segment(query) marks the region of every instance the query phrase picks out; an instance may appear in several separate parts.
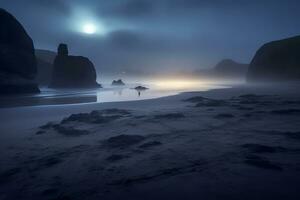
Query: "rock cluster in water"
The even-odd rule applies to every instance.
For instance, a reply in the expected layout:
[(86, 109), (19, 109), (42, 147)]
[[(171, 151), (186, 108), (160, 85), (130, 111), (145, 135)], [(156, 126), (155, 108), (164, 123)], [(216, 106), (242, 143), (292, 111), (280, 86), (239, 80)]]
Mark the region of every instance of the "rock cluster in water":
[(115, 86), (123, 86), (126, 84), (121, 80), (123, 79), (118, 79), (120, 80), (113, 80), (112, 85)]

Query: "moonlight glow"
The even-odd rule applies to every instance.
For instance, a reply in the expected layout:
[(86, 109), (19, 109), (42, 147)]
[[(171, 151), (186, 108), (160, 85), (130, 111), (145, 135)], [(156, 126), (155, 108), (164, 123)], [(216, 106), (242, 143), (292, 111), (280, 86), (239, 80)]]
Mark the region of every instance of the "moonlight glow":
[(94, 34), (96, 31), (96, 26), (93, 24), (92, 24), (88, 23), (90, 24), (85, 24), (83, 27), (83, 32), (87, 34)]

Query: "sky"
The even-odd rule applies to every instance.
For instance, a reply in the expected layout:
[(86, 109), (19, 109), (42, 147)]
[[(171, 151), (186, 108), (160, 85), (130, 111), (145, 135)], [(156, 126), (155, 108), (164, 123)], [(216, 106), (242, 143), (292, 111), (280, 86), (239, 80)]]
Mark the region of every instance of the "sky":
[[(141, 74), (146, 73), (176, 71), (186, 71), (211, 67), (223, 59), (230, 58), (243, 63), (249, 63), (257, 50), (261, 45), (267, 42), (297, 35), (300, 33), (300, 0), (294, 0), (0, 0), (0, 7), (5, 9), (14, 15), (23, 25), (34, 41), (35, 48), (39, 49), (56, 50), (59, 43), (67, 43), (71, 54), (89, 57), (95, 65), (98, 73), (134, 73)], [(95, 25), (96, 30), (95, 34), (87, 34), (82, 31), (87, 24)]]

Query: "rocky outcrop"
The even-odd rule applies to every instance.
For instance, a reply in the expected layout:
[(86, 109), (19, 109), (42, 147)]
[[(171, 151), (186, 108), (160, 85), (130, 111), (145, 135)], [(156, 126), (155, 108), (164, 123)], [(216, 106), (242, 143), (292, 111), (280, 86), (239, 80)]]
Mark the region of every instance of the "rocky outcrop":
[(25, 30), (22, 26), (11, 14), (4, 10), (0, 8), (0, 94), (4, 94), (35, 93), (39, 92), (38, 87), (34, 80), (37, 72), (36, 61), (33, 42)]
[(97, 75), (93, 64), (88, 58), (80, 56), (69, 56), (67, 44), (59, 44), (57, 55), (54, 61), (52, 77), (50, 87), (55, 88), (87, 88), (102, 87), (96, 81)]
[(256, 81), (283, 81), (300, 80), (300, 36), (296, 36), (298, 37), (294, 37), (282, 40), (276, 41), (271, 42), (264, 45), (257, 51), (250, 65), (247, 76), (247, 80), (251, 82)]
[(120, 79), (118, 80), (113, 80), (112, 85), (113, 86), (123, 86), (126, 84)]
[(249, 64), (244, 64), (238, 63), (230, 59), (227, 59), (223, 60), (216, 65), (212, 73), (216, 76), (219, 77), (229, 78), (232, 77), (245, 77), (248, 69)]
[(51, 81), (53, 70), (53, 63), (56, 56), (57, 55), (56, 52), (54, 52), (46, 50), (36, 49), (35, 52), (37, 64), (37, 75), (36, 80), (40, 86), (49, 86), (49, 85)]
[(138, 90), (145, 90), (149, 89), (149, 88), (142, 86), (138, 86), (133, 89)]

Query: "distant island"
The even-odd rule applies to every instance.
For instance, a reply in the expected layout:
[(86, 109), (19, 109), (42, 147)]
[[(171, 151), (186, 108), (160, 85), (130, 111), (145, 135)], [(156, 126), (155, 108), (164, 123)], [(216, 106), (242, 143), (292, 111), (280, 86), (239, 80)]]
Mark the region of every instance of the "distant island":
[(149, 89), (149, 88), (142, 86), (138, 86), (133, 89), (137, 90), (141, 90), (140, 91)]
[(123, 79), (118, 79), (120, 80), (113, 80), (112, 84), (110, 85), (115, 86), (123, 86), (126, 84), (121, 80)]
[(227, 58), (218, 62), (216, 65), (209, 68), (201, 69), (194, 70), (194, 72), (189, 74), (185, 74), (188, 76), (195, 77), (201, 79), (207, 79), (222, 80), (226, 79), (231, 80), (241, 79), (245, 79), (248, 71), (249, 64), (240, 63), (232, 59), (228, 58)]
[(237, 77), (244, 77), (246, 76), (249, 65), (247, 64), (245, 64), (239, 63), (231, 59), (224, 59), (215, 66), (213, 70), (213, 74), (218, 77), (232, 78)]

